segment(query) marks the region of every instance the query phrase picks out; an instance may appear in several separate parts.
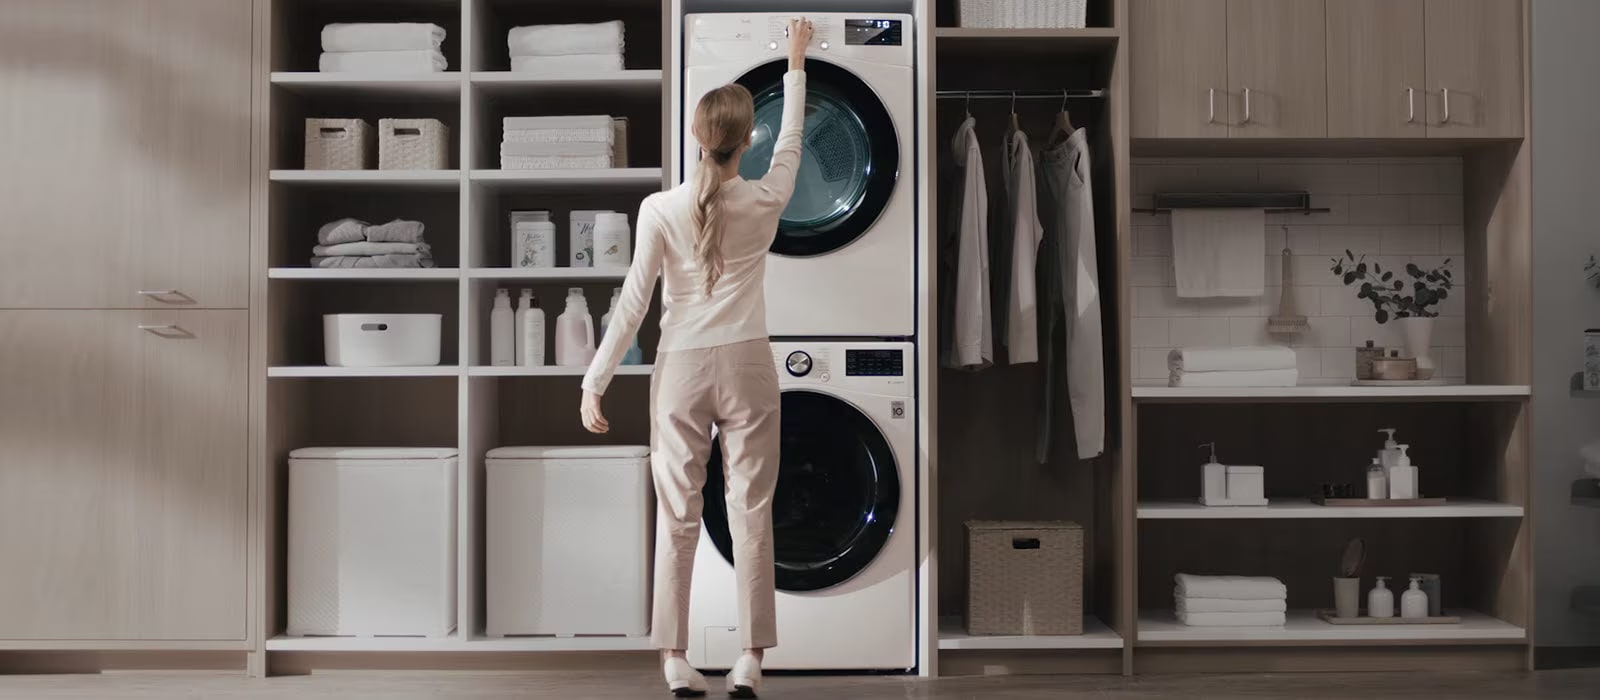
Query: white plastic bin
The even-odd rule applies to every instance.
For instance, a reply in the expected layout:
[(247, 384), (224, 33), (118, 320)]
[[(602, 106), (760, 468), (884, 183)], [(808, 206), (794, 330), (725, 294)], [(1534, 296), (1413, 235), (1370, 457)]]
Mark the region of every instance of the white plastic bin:
[(456, 627), (457, 451), (452, 448), (306, 448), (292, 451), (289, 462), (288, 553), (288, 635), (445, 637)]
[(323, 317), (325, 361), (328, 366), (349, 367), (433, 366), (440, 364), (442, 316), (438, 314), (330, 314)]
[(506, 447), (489, 451), (486, 461), (486, 514), (487, 634), (492, 637), (515, 635), (609, 635), (642, 636), (648, 633), (650, 587), (649, 576), (655, 510), (647, 446), (620, 447)]

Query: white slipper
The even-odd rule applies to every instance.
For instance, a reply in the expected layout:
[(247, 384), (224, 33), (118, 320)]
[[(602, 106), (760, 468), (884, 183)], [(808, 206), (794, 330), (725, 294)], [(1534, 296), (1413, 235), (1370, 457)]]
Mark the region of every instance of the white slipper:
[(707, 684), (702, 674), (695, 669), (684, 658), (670, 658), (664, 664), (663, 671), (670, 691), (674, 697), (699, 697), (704, 696), (707, 690)]
[(734, 698), (756, 698), (758, 693), (761, 679), (761, 662), (752, 655), (746, 654), (740, 657), (727, 676), (727, 693)]

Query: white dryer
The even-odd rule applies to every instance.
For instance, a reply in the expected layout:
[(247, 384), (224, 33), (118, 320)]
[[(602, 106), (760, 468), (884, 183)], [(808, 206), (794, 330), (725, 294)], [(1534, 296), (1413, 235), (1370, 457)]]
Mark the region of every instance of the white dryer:
[[(782, 392), (781, 465), (773, 503), (778, 646), (766, 652), (764, 668), (784, 670), (908, 670), (916, 665), (916, 459), (913, 345), (906, 343), (781, 342), (772, 344)], [(741, 653), (730, 537), (723, 495), (724, 484), (721, 451), (715, 447), (708, 465), (702, 530), (691, 588), (689, 660), (699, 668), (728, 668)]]
[[(807, 62), (807, 112), (802, 161), (794, 195), (784, 212), (767, 263), (766, 288), (768, 328), (773, 336), (910, 337), (915, 331), (915, 84), (912, 16), (896, 14), (805, 13), (817, 27)], [(781, 119), (787, 23), (794, 13), (714, 13), (686, 15), (679, 176), (686, 182), (696, 167), (700, 148), (692, 133), (693, 111), (702, 95), (716, 87), (737, 81), (754, 95), (756, 120), (751, 146), (741, 162), (741, 175), (754, 180), (767, 172)]]

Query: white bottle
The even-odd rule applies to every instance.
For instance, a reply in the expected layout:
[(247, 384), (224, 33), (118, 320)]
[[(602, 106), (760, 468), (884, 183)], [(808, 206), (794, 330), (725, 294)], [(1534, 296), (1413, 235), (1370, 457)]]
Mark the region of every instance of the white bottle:
[(1387, 434), (1387, 438), (1382, 449), (1378, 453), (1381, 464), (1386, 470), (1393, 467), (1398, 458), (1399, 454), (1394, 436), (1397, 431), (1391, 428), (1378, 430), (1378, 432)]
[(543, 366), (545, 362), (545, 314), (537, 304), (537, 298), (532, 295), (532, 290), (524, 288), (516, 315), (516, 360), (518, 366)]
[(1218, 505), (1227, 500), (1227, 467), (1218, 461), (1215, 449), (1215, 442), (1201, 445), (1201, 447), (1210, 449), (1210, 460), (1202, 466), (1202, 504), (1207, 505)]
[[(603, 341), (610, 328), (614, 314), (620, 299), (621, 287), (613, 289), (607, 312), (602, 316), (599, 340)], [(642, 364), (642, 352), (638, 344), (637, 334), (631, 340), (629, 346), (620, 361), (621, 365), (637, 365)]]
[(603, 213), (596, 215), (593, 234), (594, 256), (594, 266), (598, 268), (627, 268), (631, 262), (630, 234), (626, 213)]
[(604, 213), (612, 213), (608, 210), (574, 210), (569, 213), (569, 238), (570, 266), (575, 268), (594, 267), (594, 231), (597, 215)]
[(1374, 458), (1367, 471), (1367, 483), (1366, 498), (1370, 500), (1386, 500), (1389, 496), (1387, 473), (1378, 458)]
[(1399, 456), (1395, 465), (1388, 470), (1388, 474), (1391, 499), (1413, 499), (1418, 498), (1417, 469), (1411, 462), (1407, 451), (1410, 445), (1397, 445)]
[(555, 268), (555, 226), (549, 219), (549, 211), (517, 211), (511, 213), (512, 243), (512, 267), (523, 268)]
[(562, 366), (586, 366), (592, 359), (595, 352), (595, 331), (592, 317), (588, 311), (586, 299), (581, 288), (569, 288), (565, 310), (558, 317), (556, 325), (556, 364)]
[(1376, 585), (1370, 592), (1368, 598), (1368, 613), (1370, 617), (1379, 618), (1389, 618), (1395, 615), (1393, 593), (1385, 587), (1388, 577), (1378, 576)]
[(515, 350), (514, 333), (514, 314), (507, 289), (497, 289), (491, 313), (491, 365), (496, 366), (513, 366)]
[(1409, 588), (1401, 597), (1401, 618), (1425, 618), (1429, 616), (1429, 602), (1427, 594), (1419, 588), (1420, 584), (1420, 577), (1412, 576)]

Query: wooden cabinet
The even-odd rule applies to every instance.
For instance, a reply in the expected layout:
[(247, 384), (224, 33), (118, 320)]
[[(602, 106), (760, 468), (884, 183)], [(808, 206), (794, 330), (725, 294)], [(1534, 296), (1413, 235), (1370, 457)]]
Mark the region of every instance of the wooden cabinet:
[(8, 388), (0, 394), (0, 545), (7, 562), (0, 570), (0, 639), (243, 640), (246, 628), (248, 311), (17, 310), (0, 312), (0, 385)]
[(0, 308), (245, 308), (248, 303), (252, 4), (249, 0), (8, 0), (0, 5), (0, 23), (13, 38), (34, 37), (0, 54), (0, 148), (8, 163), (0, 189), (0, 210), (7, 218), (0, 230)]
[(1327, 99), (1324, 0), (1227, 0), (1227, 60), (1229, 92), (1237, 110), (1228, 134), (1233, 137), (1272, 138), (1319, 138), (1327, 136)]
[(1422, 138), (1427, 135), (1424, 44), (1425, 24), (1425, 0), (1327, 0), (1328, 136), (1336, 138)]
[(1430, 138), (1519, 138), (1525, 134), (1524, 113), (1523, 12), (1520, 0), (1426, 0), (1426, 40), (1427, 110)]
[(1131, 47), (1132, 135), (1142, 138), (1220, 138), (1228, 136), (1230, 120), (1228, 35), (1228, 0), (1131, 0), (1130, 11), (1134, 37)]

